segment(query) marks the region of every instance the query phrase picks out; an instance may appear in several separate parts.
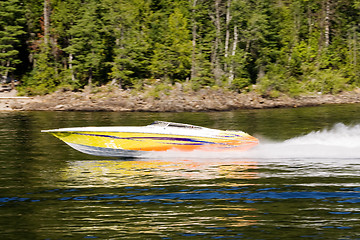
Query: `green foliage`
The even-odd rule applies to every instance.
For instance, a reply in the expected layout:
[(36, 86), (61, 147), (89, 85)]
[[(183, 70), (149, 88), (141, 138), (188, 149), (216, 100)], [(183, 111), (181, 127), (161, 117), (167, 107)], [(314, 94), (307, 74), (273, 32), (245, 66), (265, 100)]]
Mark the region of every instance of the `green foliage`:
[(347, 90), (349, 87), (348, 83), (349, 79), (345, 77), (343, 73), (341, 71), (337, 70), (331, 70), (328, 69), (316, 72), (315, 72), (309, 76), (309, 80), (307, 81), (305, 86), (308, 91), (312, 92), (316, 92), (323, 93), (323, 94), (330, 93), (335, 94), (340, 92), (343, 90)]
[(258, 89), (262, 94), (270, 96), (276, 94), (280, 92), (290, 93), (292, 95), (298, 95), (301, 91), (299, 80), (292, 76), (286, 69), (281, 66), (277, 64), (272, 64), (274, 65), (269, 66), (268, 74), (259, 80)]
[(29, 95), (43, 95), (51, 92), (55, 90), (55, 89), (58, 84), (57, 74), (53, 66), (49, 65), (50, 59), (48, 49), (42, 45), (42, 51), (36, 55), (36, 66), (27, 78), (23, 79), (24, 83), (20, 91)]
[(150, 10), (149, 1), (141, 1), (137, 0), (127, 1), (123, 1), (103, 0), (103, 7), (108, 13), (104, 15), (104, 27), (107, 33), (110, 37), (110, 43), (113, 49), (113, 54), (112, 58), (108, 63), (111, 67), (111, 71), (108, 73), (113, 82), (115, 82), (121, 87), (125, 87), (132, 86), (133, 82), (134, 76), (139, 77), (145, 71), (149, 61), (146, 55), (150, 47), (148, 36), (148, 29), (147, 25), (149, 20)]
[(169, 94), (169, 92), (172, 88), (170, 84), (163, 83), (159, 83), (154, 86), (153, 86), (149, 89), (147, 93), (147, 97), (153, 98), (156, 99), (160, 99), (160, 98), (162, 94), (165, 95)]
[(79, 8), (79, 13), (81, 17), (76, 20), (73, 25), (68, 31), (71, 37), (69, 46), (64, 49), (68, 54), (72, 54), (74, 56), (73, 65), (74, 70), (81, 85), (92, 84), (93, 79), (101, 81), (101, 72), (105, 65), (104, 64), (105, 51), (104, 40), (102, 37), (103, 32), (102, 25), (102, 19), (99, 19), (98, 12), (101, 8), (96, 0), (89, 0)]
[[(50, 0), (50, 30), (48, 46), (44, 46), (43, 20), (44, 0), (5, 0), (0, 2), (0, 74), (4, 76), (13, 73), (25, 73), (22, 77), (23, 89), (32, 94), (49, 92), (60, 88), (75, 89), (85, 86), (111, 84), (124, 88), (134, 88), (143, 89), (144, 79), (160, 79), (169, 83), (186, 82), (192, 90), (215, 85), (239, 91), (250, 90), (249, 86), (257, 84), (257, 89), (266, 95), (277, 96), (283, 93), (298, 95), (304, 91), (334, 93), (347, 89), (348, 85), (360, 86), (360, 28), (357, 24), (360, 18), (359, 0), (330, 1), (329, 12), (327, 8), (328, 1), (320, 0), (279, 0), (275, 1), (263, 0), (219, 0), (215, 1), (201, 0), (158, 1), (148, 0)], [(160, 91), (154, 90), (154, 96)]]
[(197, 77), (193, 79), (189, 82), (189, 86), (191, 90), (196, 91), (197, 91), (202, 88), (206, 86), (213, 86), (215, 85), (215, 81), (214, 78), (210, 78), (205, 76), (203, 77)]
[(189, 77), (190, 71), (191, 42), (189, 39), (190, 38), (189, 31), (187, 25), (187, 21), (183, 14), (179, 8), (175, 8), (173, 13), (171, 13), (168, 19), (167, 32), (162, 42), (155, 44), (154, 54), (152, 60), (150, 67), (151, 72), (153, 73), (154, 77), (159, 78), (163, 77), (173, 79), (173, 80), (178, 79), (183, 80)]
[(241, 90), (247, 87), (251, 84), (251, 79), (247, 78), (235, 78), (232, 82), (232, 88), (236, 90)]
[(24, 12), (21, 6), (21, 2), (18, 0), (7, 0), (5, 1), (0, 1), (0, 78), (7, 78), (9, 74), (10, 74), (16, 70), (16, 65), (20, 63), (21, 61), (18, 56), (19, 52), (18, 48), (20, 41), (20, 37), (25, 34), (23, 29), (23, 25), (25, 21), (25, 18), (23, 18)]

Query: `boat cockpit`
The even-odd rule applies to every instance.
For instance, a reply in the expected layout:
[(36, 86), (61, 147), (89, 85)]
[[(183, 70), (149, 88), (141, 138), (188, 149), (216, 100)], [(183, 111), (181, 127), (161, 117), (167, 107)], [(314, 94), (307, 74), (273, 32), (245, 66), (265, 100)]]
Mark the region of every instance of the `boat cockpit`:
[(179, 128), (196, 129), (204, 129), (204, 127), (197, 126), (188, 124), (177, 123), (162, 121), (156, 121), (151, 124), (147, 126), (167, 127), (174, 127)]

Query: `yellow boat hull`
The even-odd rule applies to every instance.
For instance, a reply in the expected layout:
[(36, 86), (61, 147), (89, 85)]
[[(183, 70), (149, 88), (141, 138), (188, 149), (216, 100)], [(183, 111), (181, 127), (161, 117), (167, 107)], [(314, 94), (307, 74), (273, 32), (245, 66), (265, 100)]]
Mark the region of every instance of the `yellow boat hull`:
[[(82, 152), (89, 154), (101, 156), (131, 156), (136, 155), (142, 152), (153, 151), (166, 151), (170, 150), (181, 151), (191, 151), (195, 150), (208, 151), (237, 151), (246, 150), (258, 144), (258, 140), (250, 135), (242, 136), (237, 138), (217, 138), (201, 137), (174, 135), (165, 134), (143, 133), (115, 132), (52, 132), (52, 134), (74, 148)], [(229, 136), (229, 132), (226, 130), (226, 136)]]
[(152, 124), (142, 127), (93, 127), (67, 128), (48, 130), (43, 130), (43, 132), (47, 132), (52, 134), (66, 143), (70, 146), (82, 152), (94, 155), (103, 156), (136, 156), (151, 151), (166, 151), (170, 150), (179, 151), (192, 151), (196, 150), (207, 151), (241, 151), (246, 150), (258, 144), (258, 139), (247, 134), (241, 131), (225, 131), (185, 124), (168, 122), (157, 121)]

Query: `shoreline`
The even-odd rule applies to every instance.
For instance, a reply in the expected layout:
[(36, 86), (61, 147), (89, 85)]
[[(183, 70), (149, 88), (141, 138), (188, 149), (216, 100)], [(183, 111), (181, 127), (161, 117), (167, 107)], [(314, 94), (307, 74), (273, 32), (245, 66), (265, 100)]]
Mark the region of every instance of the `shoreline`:
[(264, 97), (254, 92), (244, 93), (238, 93), (221, 89), (204, 88), (197, 91), (185, 91), (181, 89), (172, 89), (165, 93), (154, 94), (152, 95), (147, 92), (136, 92), (129, 90), (121, 90), (119, 89), (108, 91), (104, 88), (103, 90), (93, 93), (85, 89), (83, 92), (58, 91), (48, 95), (29, 97), (17, 97), (16, 90), (6, 93), (0, 93), (0, 111), (94, 111), (129, 112), (193, 112), (216, 111), (227, 111), (241, 109), (289, 108), (312, 106), (317, 106), (325, 104), (345, 104), (360, 103), (360, 89), (340, 93), (335, 95), (329, 94), (321, 94), (305, 95), (297, 97), (290, 97), (285, 95), (275, 98)]

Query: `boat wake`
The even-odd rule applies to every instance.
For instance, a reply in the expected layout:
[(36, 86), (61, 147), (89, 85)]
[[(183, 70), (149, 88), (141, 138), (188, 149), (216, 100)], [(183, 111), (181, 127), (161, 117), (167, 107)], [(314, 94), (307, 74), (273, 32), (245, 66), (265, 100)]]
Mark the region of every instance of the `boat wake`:
[(314, 159), (320, 159), (324, 158), (331, 159), (360, 159), (360, 124), (351, 126), (348, 126), (340, 123), (335, 125), (330, 129), (326, 129), (319, 131), (315, 131), (303, 136), (300, 136), (289, 139), (282, 142), (275, 142), (260, 138), (260, 144), (257, 146), (247, 151), (241, 152), (204, 152), (200, 151), (186, 152), (187, 153), (181, 152), (169, 151), (165, 153), (153, 153), (153, 152), (146, 156), (152, 158), (185, 158), (210, 159), (237, 159), (241, 158), (252, 159), (305, 159), (309, 158)]

